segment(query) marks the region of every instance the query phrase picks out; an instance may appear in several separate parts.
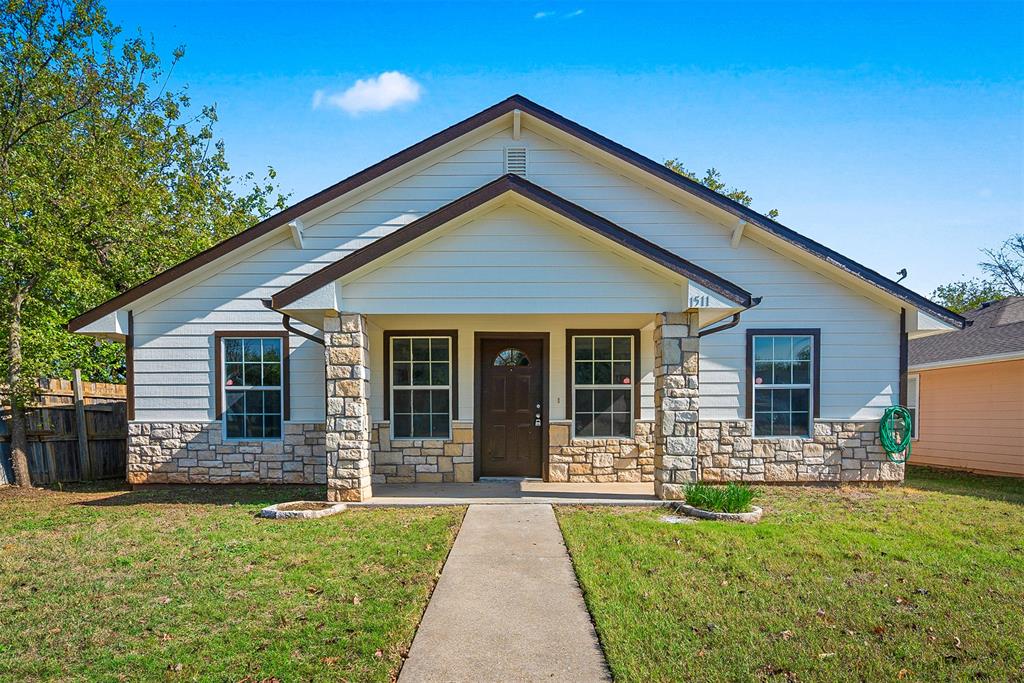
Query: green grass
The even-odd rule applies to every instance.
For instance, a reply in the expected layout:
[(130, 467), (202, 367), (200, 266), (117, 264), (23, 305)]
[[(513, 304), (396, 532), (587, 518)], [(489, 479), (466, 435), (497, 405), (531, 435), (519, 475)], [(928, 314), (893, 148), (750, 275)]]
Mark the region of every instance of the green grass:
[(559, 508), (560, 523), (613, 673), (619, 681), (869, 681), (1024, 680), (1024, 481), (956, 474), (910, 468), (905, 487), (821, 489), (759, 486), (757, 504), (765, 508), (766, 518), (757, 526), (715, 521), (672, 525), (660, 521), (664, 509)]
[(687, 484), (685, 491), (686, 503), (701, 510), (730, 513), (741, 513), (752, 510), (751, 502), (757, 493), (747, 485), (731, 482), (724, 486), (715, 486), (702, 483)]
[(136, 492), (80, 489), (74, 492), (0, 490), (0, 680), (278, 680), (282, 681), (394, 679), (462, 519), (463, 509), (353, 510), (320, 520), (276, 521), (253, 518), (266, 503), (324, 496), (323, 490), (307, 487), (185, 487), (179, 489)]

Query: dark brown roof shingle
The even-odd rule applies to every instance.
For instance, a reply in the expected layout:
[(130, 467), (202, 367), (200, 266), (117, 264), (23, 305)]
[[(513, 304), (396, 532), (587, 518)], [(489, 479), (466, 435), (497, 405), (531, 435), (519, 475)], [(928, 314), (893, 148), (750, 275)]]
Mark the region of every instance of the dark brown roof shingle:
[(909, 362), (911, 366), (933, 363), (953, 361), (1014, 352), (1024, 352), (1024, 297), (1012, 297), (986, 304), (979, 308), (965, 313), (964, 317), (972, 324), (962, 330), (911, 340), (909, 344)]

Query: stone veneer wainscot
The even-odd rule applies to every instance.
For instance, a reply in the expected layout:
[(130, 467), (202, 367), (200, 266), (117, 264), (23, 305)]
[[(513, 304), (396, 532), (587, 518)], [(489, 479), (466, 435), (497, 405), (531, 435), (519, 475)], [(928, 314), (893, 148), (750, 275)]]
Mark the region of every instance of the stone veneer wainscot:
[(654, 480), (654, 460), (653, 421), (635, 421), (634, 426), (634, 437), (630, 439), (570, 438), (572, 421), (552, 421), (549, 426), (549, 454), (548, 479), (552, 482), (592, 483), (597, 482), (649, 482)]
[(129, 424), (127, 467), (127, 479), (129, 484), (208, 483), (243, 483), (322, 484), (326, 482), (325, 428), (323, 423), (285, 423), (283, 439), (248, 441), (224, 440), (222, 423), (152, 423), (134, 422)]
[(700, 421), (699, 426), (698, 454), (701, 480), (710, 482), (731, 481), (782, 483), (891, 482), (903, 481), (904, 465), (890, 462), (878, 439), (878, 422), (815, 421), (813, 438), (784, 438), (760, 439), (752, 437), (752, 420), (733, 421)]
[(467, 483), (474, 481), (474, 440), (472, 423), (455, 421), (452, 425), (452, 438), (447, 440), (431, 439), (390, 439), (390, 422), (385, 421), (373, 423), (370, 443), (373, 464), (372, 483), (430, 483), (453, 482)]

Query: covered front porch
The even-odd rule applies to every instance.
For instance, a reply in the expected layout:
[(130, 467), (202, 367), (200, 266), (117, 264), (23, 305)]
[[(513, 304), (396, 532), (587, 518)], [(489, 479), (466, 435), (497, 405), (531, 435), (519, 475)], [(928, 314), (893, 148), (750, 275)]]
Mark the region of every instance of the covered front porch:
[(650, 314), (435, 315), (343, 314), (324, 318), (327, 395), (326, 443), (329, 499), (356, 502), (382, 497), (382, 504), (416, 504), (417, 500), (443, 499), (595, 501), (650, 501), (681, 496), (683, 485), (697, 479), (699, 316), (698, 311)]

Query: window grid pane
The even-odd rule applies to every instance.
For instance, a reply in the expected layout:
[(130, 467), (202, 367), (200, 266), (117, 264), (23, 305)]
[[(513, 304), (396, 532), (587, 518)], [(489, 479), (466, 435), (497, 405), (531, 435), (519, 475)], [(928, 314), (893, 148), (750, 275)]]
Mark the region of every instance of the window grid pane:
[(632, 387), (634, 355), (634, 337), (621, 335), (573, 336), (573, 416), (576, 436), (587, 438), (629, 438), (632, 433), (633, 410)]
[(392, 337), (391, 390), (391, 417), (393, 438), (448, 438), (450, 434), (451, 408), (450, 404), (451, 360), (451, 337)]
[(808, 335), (775, 335), (771, 336), (754, 336), (753, 341), (753, 396), (754, 436), (789, 436), (808, 437), (811, 432), (813, 338)]
[(265, 439), (280, 438), (282, 433), (283, 406), (282, 395), (282, 340), (278, 338), (223, 338), (224, 420), (226, 437), (232, 439)]

